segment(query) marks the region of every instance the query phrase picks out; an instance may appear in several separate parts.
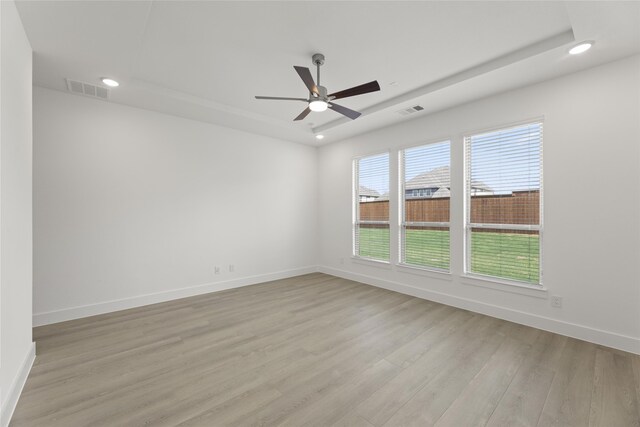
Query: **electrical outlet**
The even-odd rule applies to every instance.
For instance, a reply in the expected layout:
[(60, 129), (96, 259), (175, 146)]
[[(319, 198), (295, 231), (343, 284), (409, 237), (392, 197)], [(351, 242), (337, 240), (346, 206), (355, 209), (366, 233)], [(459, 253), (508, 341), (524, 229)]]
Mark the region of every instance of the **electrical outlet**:
[(234, 268), (235, 269), (233, 264), (229, 264), (229, 272), (234, 272)]
[(220, 268), (219, 266), (215, 266), (214, 269), (214, 274), (220, 274)]
[(552, 307), (557, 308), (561, 308), (562, 306), (562, 297), (558, 296), (551, 296), (550, 303)]

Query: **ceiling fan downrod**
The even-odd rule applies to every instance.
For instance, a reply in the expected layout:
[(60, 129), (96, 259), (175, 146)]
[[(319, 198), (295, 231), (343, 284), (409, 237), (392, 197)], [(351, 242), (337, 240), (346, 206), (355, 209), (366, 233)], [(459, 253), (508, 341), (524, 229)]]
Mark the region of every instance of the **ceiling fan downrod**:
[(316, 85), (319, 86), (321, 85), (320, 80), (320, 67), (324, 64), (325, 60), (325, 59), (324, 55), (320, 53), (317, 53), (312, 56), (312, 63), (316, 66), (317, 70), (317, 74)]

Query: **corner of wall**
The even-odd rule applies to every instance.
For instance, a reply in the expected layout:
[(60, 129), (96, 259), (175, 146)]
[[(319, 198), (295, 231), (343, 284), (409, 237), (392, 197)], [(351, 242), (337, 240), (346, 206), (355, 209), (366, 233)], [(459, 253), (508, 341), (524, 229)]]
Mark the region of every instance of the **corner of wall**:
[(4, 427), (8, 426), (14, 411), (17, 405), (18, 401), (34, 362), (36, 354), (36, 344), (32, 343), (23, 359), (21, 366), (15, 377), (3, 398), (0, 410), (0, 426)]
[(0, 238), (2, 249), (0, 260), (1, 265), (0, 286), (0, 326), (0, 362), (2, 366), (0, 381), (2, 392), (0, 407), (0, 426), (8, 425), (35, 358), (35, 344), (32, 339), (32, 173), (32, 50), (14, 0), (0, 2), (0, 86), (2, 93), (0, 100), (0, 207)]

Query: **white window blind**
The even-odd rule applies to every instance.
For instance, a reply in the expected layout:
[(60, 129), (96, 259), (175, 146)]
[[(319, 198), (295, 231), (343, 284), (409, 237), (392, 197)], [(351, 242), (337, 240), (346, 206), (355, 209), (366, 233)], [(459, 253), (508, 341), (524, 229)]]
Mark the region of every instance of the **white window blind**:
[(353, 250), (354, 256), (382, 261), (389, 261), (389, 153), (365, 157), (354, 160), (354, 194)]
[(541, 249), (540, 240), (542, 228), (541, 220), (542, 192), (542, 149), (543, 129), (542, 122), (519, 126), (471, 136), (465, 138), (466, 164), (466, 196), (467, 200), (466, 225), (466, 269), (469, 273), (535, 284), (540, 284)]
[(437, 270), (449, 271), (450, 261), (450, 239), (449, 235), (450, 225), (450, 142), (446, 141), (402, 150), (400, 154), (401, 180), (401, 221), (400, 257), (403, 264)]

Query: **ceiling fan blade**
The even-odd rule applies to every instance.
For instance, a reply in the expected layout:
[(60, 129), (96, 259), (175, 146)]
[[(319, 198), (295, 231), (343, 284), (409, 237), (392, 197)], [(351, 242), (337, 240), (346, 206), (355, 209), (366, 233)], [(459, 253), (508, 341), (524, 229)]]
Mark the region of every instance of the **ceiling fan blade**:
[(329, 108), (339, 113), (344, 115), (349, 118), (353, 120), (357, 119), (361, 114), (361, 113), (342, 106), (333, 103), (329, 103), (328, 109)]
[(377, 81), (374, 81), (367, 83), (328, 95), (334, 99), (338, 99), (355, 96), (372, 92), (381, 90)]
[(281, 97), (258, 96), (255, 96), (256, 99), (275, 100), (294, 100), (299, 101), (308, 102), (308, 100), (304, 98)]
[(309, 107), (307, 107), (304, 111), (297, 116), (294, 120), (295, 121), (303, 120), (311, 111)]
[(317, 94), (319, 94), (318, 89), (314, 81), (309, 68), (297, 66), (293, 66), (299, 75), (310, 92)]

